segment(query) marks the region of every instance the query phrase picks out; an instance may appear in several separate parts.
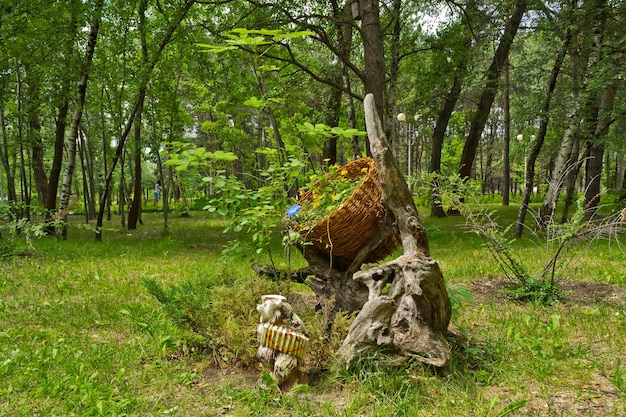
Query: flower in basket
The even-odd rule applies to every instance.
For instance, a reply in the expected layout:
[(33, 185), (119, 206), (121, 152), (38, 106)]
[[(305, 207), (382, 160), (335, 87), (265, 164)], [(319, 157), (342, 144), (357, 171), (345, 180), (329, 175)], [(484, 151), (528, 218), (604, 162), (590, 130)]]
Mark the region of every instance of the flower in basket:
[(366, 166), (356, 173), (351, 173), (346, 169), (335, 165), (330, 167), (327, 175), (320, 177), (313, 175), (309, 177), (310, 181), (309, 184), (299, 191), (300, 197), (297, 206), (300, 206), (296, 212), (294, 205), (289, 209), (287, 214), (291, 217), (298, 215), (294, 219), (300, 229), (307, 229), (312, 227), (317, 223), (325, 219), (342, 205), (353, 193), (358, 186), (362, 183), (368, 172), (368, 168)]
[[(354, 260), (358, 253), (369, 241), (378, 229), (385, 215), (385, 208), (382, 203), (382, 188), (378, 178), (378, 170), (372, 158), (360, 158), (342, 167), (332, 166), (324, 177), (312, 176), (308, 185), (300, 191), (300, 198), (297, 203), (300, 207), (295, 215), (289, 218), (290, 224), (290, 236), (294, 234), (298, 241), (313, 245), (317, 248), (333, 256)], [(398, 233), (393, 233), (376, 248), (367, 255), (366, 262), (376, 262), (392, 253), (401, 243)]]

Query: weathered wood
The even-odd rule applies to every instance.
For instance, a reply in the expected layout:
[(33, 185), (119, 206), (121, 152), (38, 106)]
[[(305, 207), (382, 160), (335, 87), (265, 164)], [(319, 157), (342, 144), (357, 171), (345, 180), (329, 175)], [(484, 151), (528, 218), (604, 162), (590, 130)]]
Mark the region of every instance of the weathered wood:
[(336, 355), (349, 366), (358, 358), (384, 348), (387, 353), (414, 357), (424, 362), (437, 366), (445, 366), (450, 358), (450, 351), (445, 338), (451, 315), (451, 306), (441, 272), (436, 262), (429, 258), (428, 241), (410, 192), (388, 146), (380, 120), (376, 112), (372, 94), (368, 94), (364, 100), (367, 129), (373, 157), (377, 165), (383, 190), (383, 204), (396, 222), (401, 234), (404, 254), (394, 260), (367, 270), (355, 272), (353, 278), (368, 288), (368, 300), (361, 309)]
[[(436, 366), (445, 366), (450, 358), (450, 351), (446, 340), (446, 336), (451, 314), (451, 307), (442, 275), (437, 263), (430, 258), (427, 237), (408, 187), (389, 148), (372, 97), (371, 93), (365, 98), (366, 122), (373, 157), (376, 163), (383, 192), (381, 201), (385, 209), (385, 215), (376, 232), (352, 260), (334, 256), (312, 245), (299, 245), (298, 248), (309, 265), (294, 272), (293, 278), (310, 286), (316, 294), (320, 303), (328, 313), (327, 322), (331, 323), (336, 311), (359, 311), (343, 343), (335, 355), (349, 366), (357, 359), (383, 349), (388, 354), (414, 358)], [(368, 256), (392, 233), (399, 231), (404, 252), (398, 259), (360, 271)], [(279, 277), (281, 273), (272, 268), (256, 267), (257, 272)]]

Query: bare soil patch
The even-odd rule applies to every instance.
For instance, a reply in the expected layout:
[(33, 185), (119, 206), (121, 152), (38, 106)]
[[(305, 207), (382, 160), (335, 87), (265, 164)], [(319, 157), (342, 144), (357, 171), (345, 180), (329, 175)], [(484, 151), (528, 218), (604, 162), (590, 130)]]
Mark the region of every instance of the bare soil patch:
[[(580, 306), (587, 306), (602, 303), (610, 303), (626, 306), (626, 288), (604, 283), (579, 281), (562, 282), (560, 286), (566, 294), (565, 299), (561, 302), (565, 305)], [(479, 302), (506, 299), (505, 295), (502, 294), (501, 290), (505, 289), (509, 283), (506, 279), (500, 278), (486, 278), (486, 279), (474, 281), (471, 285), (471, 292)]]

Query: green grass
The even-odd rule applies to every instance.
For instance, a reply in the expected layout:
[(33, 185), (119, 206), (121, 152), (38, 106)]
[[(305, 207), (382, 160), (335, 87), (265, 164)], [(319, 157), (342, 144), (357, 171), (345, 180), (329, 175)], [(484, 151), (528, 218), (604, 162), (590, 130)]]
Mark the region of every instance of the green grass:
[[(116, 231), (113, 223), (106, 225), (102, 243), (95, 242), (91, 231), (72, 227), (67, 242), (49, 238), (34, 241), (34, 248), (18, 248), (31, 254), (0, 262), (0, 416), (96, 416), (101, 415), (174, 416), (429, 416), (580, 415), (617, 416), (626, 414), (626, 256), (617, 246), (598, 241), (573, 252), (561, 278), (563, 284), (586, 283), (605, 290), (605, 297), (578, 297), (551, 307), (510, 302), (494, 291), (484, 294), (485, 283), (501, 282), (502, 273), (476, 236), (463, 228), (463, 218), (423, 219), (428, 231), (432, 257), (438, 261), (450, 288), (472, 287), (477, 301), (462, 303), (451, 329), (468, 337), (454, 342), (452, 364), (441, 371), (415, 362), (395, 367), (382, 359), (366, 361), (348, 372), (332, 364), (332, 351), (337, 348), (351, 319), (340, 315), (336, 332), (323, 339), (323, 316), (315, 312), (311, 292), (301, 285), (290, 286), (255, 276), (248, 261), (225, 263), (219, 259), (221, 247), (229, 238), (221, 233), (222, 221), (199, 211), (190, 218), (172, 218), (166, 233), (157, 214), (144, 213), (144, 225), (131, 232)], [(312, 344), (308, 358), (312, 381), (285, 395), (274, 388), (259, 387), (260, 370), (254, 365), (256, 313), (255, 306), (262, 293), (285, 290), (312, 334)], [(188, 285), (190, 296), (204, 290), (211, 298), (209, 311), (214, 347), (201, 350), (193, 333), (174, 324), (164, 307), (148, 291), (145, 280), (152, 280), (167, 290)], [(540, 267), (545, 257), (545, 245), (525, 238), (512, 244), (530, 265)], [(503, 223), (515, 218), (516, 207), (501, 209), (494, 205)], [(273, 248), (273, 257), (280, 269), (288, 264), (279, 245)], [(294, 267), (303, 261), (294, 257)]]

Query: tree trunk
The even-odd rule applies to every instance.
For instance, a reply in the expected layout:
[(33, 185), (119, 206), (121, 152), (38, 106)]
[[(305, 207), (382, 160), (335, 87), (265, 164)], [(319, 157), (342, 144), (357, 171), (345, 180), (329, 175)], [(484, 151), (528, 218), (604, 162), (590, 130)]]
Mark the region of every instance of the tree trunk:
[(2, 163), (7, 182), (7, 196), (9, 201), (14, 202), (18, 201), (15, 187), (15, 180), (11, 168), (9, 160), (8, 135), (7, 136), (4, 114), (4, 101), (0, 96), (0, 127), (2, 135), (2, 142), (0, 152), (0, 163)]
[[(145, 100), (147, 85), (142, 84), (141, 87), (144, 91), (139, 94), (142, 98), (135, 116), (134, 125), (134, 176), (133, 198), (129, 213), (128, 222), (128, 230), (136, 230), (140, 219), (142, 196), (142, 173), (141, 164), (142, 160), (141, 143), (142, 116)], [(147, 8), (147, 0), (141, 0), (139, 7), (139, 21), (138, 26), (141, 38), (142, 64), (143, 68), (148, 65), (148, 53), (145, 15)]]
[[(431, 217), (446, 217), (441, 201), (439, 181), (437, 177), (441, 172), (441, 160), (445, 134), (450, 119), (462, 90), (463, 81), (467, 68), (467, 56), (463, 53), (457, 65), (457, 70), (453, 79), (453, 83), (442, 108), (438, 115), (432, 138), (432, 142), (431, 159), (429, 172), (435, 176), (431, 189)], [(471, 38), (467, 37), (466, 47), (471, 44)]]
[(90, 198), (89, 187), (87, 177), (87, 170), (85, 160), (85, 135), (81, 128), (79, 134), (77, 143), (78, 145), (78, 154), (80, 158), (82, 177), (83, 193), (84, 197), (85, 223), (88, 224), (89, 222), (89, 212)]
[[(341, 61), (343, 84), (346, 91), (351, 92), (352, 88), (347, 63), (349, 60), (349, 52), (352, 47), (353, 31), (352, 20), (352, 15), (351, 4), (346, 2), (343, 9), (343, 21), (339, 33), (340, 39), (339, 50), (342, 57)], [(356, 130), (357, 126), (356, 113), (354, 105), (353, 96), (349, 93), (345, 95), (348, 113), (348, 127)], [(359, 142), (359, 137), (354, 134), (351, 138), (351, 143), (354, 159), (363, 156), (363, 150)]]
[(535, 172), (535, 164), (540, 152), (546, 136), (549, 120), (549, 114), (553, 93), (556, 87), (557, 80), (571, 39), (571, 31), (568, 29), (561, 49), (555, 60), (544, 96), (540, 116), (540, 124), (538, 133), (534, 144), (528, 157), (525, 173), (525, 186), (523, 192), (523, 197), (520, 206), (514, 232), (514, 237), (519, 238), (521, 237), (523, 230), (525, 218), (533, 188), (533, 180)]
[[(340, 124), (339, 116), (340, 118), (342, 91), (338, 89), (333, 89), (329, 95), (327, 107), (329, 109), (328, 114), (327, 125), (332, 127), (337, 126)], [(337, 163), (337, 136), (333, 135), (324, 142), (323, 149), (323, 159), (328, 161), (328, 165), (333, 165)], [(341, 84), (341, 72), (337, 70), (337, 77)]]
[[(49, 223), (53, 219), (53, 215), (56, 211), (58, 188), (62, 167), (65, 138), (65, 130), (67, 123), (67, 118), (69, 110), (69, 102), (65, 99), (58, 108), (58, 113), (55, 125), (55, 138), (53, 159), (48, 180), (48, 189), (47, 200), (45, 205), (46, 209), (45, 223)], [(46, 227), (46, 234), (54, 234), (54, 227)]]
[[(601, 179), (602, 175), (604, 151), (605, 149), (603, 139), (608, 133), (612, 119), (611, 114), (613, 109), (618, 88), (617, 81), (612, 81), (606, 86), (599, 105), (599, 118), (594, 132), (593, 141), (588, 144), (589, 157), (586, 162), (585, 167), (585, 176), (586, 180), (585, 187), (585, 217), (590, 218), (594, 216), (597, 210), (601, 192)], [(616, 64), (614, 64), (612, 71), (615, 79), (618, 72)]]
[(125, 146), (125, 144), (133, 124), (136, 115), (139, 110), (140, 103), (143, 103), (145, 91), (142, 87), (146, 87), (156, 65), (160, 59), (164, 49), (171, 39), (174, 33), (189, 11), (195, 2), (195, 0), (187, 0), (182, 6), (176, 19), (172, 21), (162, 39), (158, 49), (142, 73), (139, 92), (135, 100), (131, 113), (119, 140), (117, 150), (105, 177), (105, 183), (100, 200), (100, 207), (96, 224), (95, 240), (102, 241), (102, 229), (106, 198), (108, 198), (111, 183), (116, 166)]
[(539, 215), (539, 220), (543, 226), (551, 224), (555, 212), (559, 194), (566, 180), (569, 170), (573, 169), (573, 165), (568, 163), (571, 159), (572, 152), (575, 140), (577, 125), (574, 117), (564, 132), (563, 137), (552, 174), (548, 183), (548, 187)]
[(527, 0), (517, 0), (512, 16), (505, 26), (504, 32), (501, 39), (491, 64), (485, 76), (486, 79), (482, 94), (470, 126), (470, 130), (467, 136), (460, 162), (459, 171), (461, 177), (468, 178), (471, 176), (472, 168), (476, 154), (477, 148), (494, 100), (498, 90), (499, 78), (507, 56), (516, 34), (522, 18), (527, 6)]
[[(384, 348), (394, 356), (411, 357), (435, 366), (445, 366), (450, 360), (450, 351), (445, 337), (451, 314), (451, 306), (441, 272), (436, 262), (429, 258), (428, 241), (410, 192), (390, 150), (374, 102), (374, 94), (368, 94), (365, 99), (366, 124), (373, 156), (378, 167), (383, 191), (383, 203), (397, 223), (401, 236), (404, 254), (392, 261), (354, 274), (354, 280), (367, 286), (369, 290), (368, 298), (350, 328), (346, 338), (336, 355), (349, 366), (358, 358)], [(386, 294), (381, 293), (387, 284), (391, 284)]]
[(31, 150), (32, 171), (39, 204), (44, 207), (47, 201), (48, 187), (48, 180), (44, 166), (44, 145), (42, 141), (41, 130), (41, 124), (39, 114), (39, 91), (38, 80), (34, 80), (34, 85), (29, 86), (28, 124), (28, 140)]
[(502, 206), (509, 206), (510, 202), (510, 149), (511, 127), (510, 102), (510, 66), (509, 57), (507, 56), (504, 66), (504, 78), (503, 101), (504, 123), (503, 152), (503, 163), (502, 198)]
[(365, 65), (364, 83), (365, 93), (372, 93), (374, 96), (377, 114), (381, 121), (384, 120), (384, 111), (383, 107), (384, 101), (383, 92), (384, 70), (383, 38), (380, 26), (379, 5), (379, 0), (358, 0), (359, 4), (361, 20), (361, 33)]
[(136, 230), (140, 215), (142, 198), (142, 175), (141, 164), (142, 160), (141, 149), (141, 126), (143, 103), (142, 102), (136, 116), (136, 119), (134, 125), (134, 138), (135, 142), (134, 157), (134, 167), (133, 198), (129, 212), (128, 221), (128, 230)]
[(567, 163), (568, 167), (566, 171), (565, 180), (566, 188), (564, 205), (561, 219), (561, 223), (566, 223), (567, 221), (569, 209), (573, 202), (576, 189), (576, 183), (580, 169), (584, 161), (584, 157), (579, 161), (580, 145), (580, 139), (578, 135), (575, 135), (574, 141), (569, 159)]
[(65, 169), (63, 176), (59, 206), (58, 218), (62, 220), (64, 224), (57, 230), (57, 234), (66, 240), (67, 235), (67, 223), (73, 176), (75, 168), (76, 150), (76, 143), (85, 101), (88, 78), (97, 40), (104, 0), (97, 0), (95, 7), (96, 17), (91, 26), (90, 33), (88, 41), (81, 75), (77, 85), (76, 107), (73, 114), (71, 121), (67, 145), (67, 159)]

